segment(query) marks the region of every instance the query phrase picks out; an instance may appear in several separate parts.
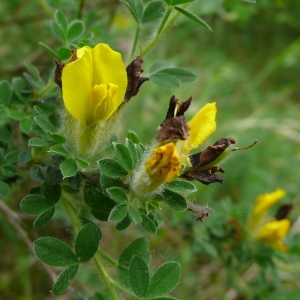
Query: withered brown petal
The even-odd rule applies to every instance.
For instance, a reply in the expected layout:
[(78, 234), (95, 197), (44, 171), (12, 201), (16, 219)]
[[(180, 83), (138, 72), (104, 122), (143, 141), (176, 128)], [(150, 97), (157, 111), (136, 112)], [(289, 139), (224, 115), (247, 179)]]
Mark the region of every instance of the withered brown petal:
[(198, 205), (195, 204), (189, 201), (187, 201), (187, 210), (193, 213), (196, 217), (196, 221), (201, 221), (203, 222), (208, 217), (210, 212), (212, 212), (212, 209), (207, 205), (202, 206)]
[(127, 88), (125, 96), (125, 103), (129, 101), (133, 96), (137, 95), (139, 89), (144, 82), (149, 80), (149, 78), (144, 77), (140, 77), (141, 73), (143, 72), (142, 68), (143, 60), (141, 57), (137, 56), (126, 68), (128, 81)]
[(158, 127), (158, 131), (157, 136), (156, 138), (158, 142), (164, 142), (164, 141), (176, 139), (185, 140), (190, 137), (189, 136), (188, 132), (191, 128), (187, 125), (185, 120), (183, 116), (180, 116), (176, 117), (167, 119)]
[(288, 215), (292, 209), (293, 208), (293, 204), (291, 203), (287, 204), (284, 204), (279, 207), (275, 216), (276, 219), (279, 220), (285, 219)]
[(61, 80), (62, 75), (62, 71), (65, 65), (60, 62), (62, 61), (58, 60), (55, 60), (56, 66), (54, 78), (54, 82), (61, 88), (62, 88), (62, 78)]
[(175, 114), (176, 106), (178, 106), (177, 110), (176, 115), (177, 116), (183, 116), (189, 107), (192, 100), (192, 97), (190, 97), (185, 101), (181, 103), (180, 102), (174, 95), (170, 98), (169, 107), (166, 115), (166, 119), (172, 118), (175, 117)]
[(197, 180), (206, 185), (217, 182), (222, 183), (223, 183), (223, 178), (213, 173), (219, 171), (223, 173), (224, 171), (223, 169), (217, 166), (214, 167), (204, 171), (199, 171), (193, 170), (186, 173), (181, 176), (181, 177), (189, 179), (193, 179)]
[(224, 150), (230, 146), (231, 144), (235, 144), (235, 140), (233, 138), (229, 137), (227, 138), (222, 138), (215, 143), (214, 145), (210, 146), (209, 146), (201, 152), (189, 156), (191, 164), (193, 168), (204, 166), (210, 163), (216, 159), (222, 154)]

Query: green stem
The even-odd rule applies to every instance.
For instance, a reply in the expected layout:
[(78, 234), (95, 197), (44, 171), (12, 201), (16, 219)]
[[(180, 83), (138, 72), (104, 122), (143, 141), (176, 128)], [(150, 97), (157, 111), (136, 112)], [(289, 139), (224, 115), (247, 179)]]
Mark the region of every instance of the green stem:
[(130, 54), (131, 60), (133, 60), (135, 56), (136, 46), (137, 48), (137, 43), (139, 38), (140, 28), (140, 24), (138, 24), (136, 30), (134, 41), (132, 48), (131, 55)]
[(118, 300), (118, 297), (115, 291), (111, 285), (111, 282), (112, 280), (106, 272), (98, 256), (96, 254), (94, 257), (94, 260), (99, 271), (106, 285), (113, 300)]
[(70, 202), (71, 199), (70, 198), (66, 193), (63, 193), (61, 200), (71, 219), (74, 230), (76, 234), (77, 235), (81, 227), (81, 223), (73, 206)]
[(43, 89), (33, 96), (36, 98), (40, 98), (45, 94), (52, 90), (55, 86), (55, 84), (54, 80), (51, 80)]
[[(119, 299), (115, 291), (112, 286), (112, 284), (113, 284), (124, 291), (128, 293), (129, 292), (125, 290), (114, 281), (106, 272), (103, 266), (97, 253), (96, 253), (94, 257), (94, 260), (103, 280), (106, 285), (113, 300), (117, 300)], [(72, 204), (70, 203), (72, 199), (65, 193), (63, 193), (61, 200), (67, 211), (70, 216), (74, 230), (76, 234), (77, 235), (81, 227), (82, 226), (77, 214)], [(101, 251), (101, 255), (107, 259), (109, 258), (113, 263), (113, 260), (103, 253)]]
[(82, 14), (84, 6), (85, 0), (80, 0), (79, 8), (78, 13), (78, 19), (82, 19)]
[[(143, 50), (143, 55), (144, 55), (150, 51), (153, 46), (157, 43), (161, 36), (166, 30), (170, 28), (170, 27), (176, 20), (179, 17), (180, 13), (181, 12), (177, 11), (173, 14), (171, 18), (169, 20), (169, 17), (174, 7), (170, 5), (167, 12), (164, 17), (155, 35), (145, 47)], [(180, 7), (184, 9), (192, 3), (187, 3), (183, 5)]]
[(118, 262), (114, 260), (106, 254), (100, 250), (98, 250), (98, 252), (101, 256), (103, 258), (108, 262), (113, 265), (116, 266), (118, 266)]

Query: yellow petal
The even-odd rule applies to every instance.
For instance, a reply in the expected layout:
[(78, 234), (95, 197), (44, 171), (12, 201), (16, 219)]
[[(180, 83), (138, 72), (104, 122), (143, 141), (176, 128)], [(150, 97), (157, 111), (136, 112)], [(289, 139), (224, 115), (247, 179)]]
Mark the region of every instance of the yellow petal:
[(257, 239), (258, 239), (269, 244), (273, 247), (278, 249), (284, 251), (286, 247), (285, 246), (282, 242), (281, 240), (286, 236), (291, 226), (291, 222), (287, 219), (283, 219), (278, 221), (279, 220), (269, 222), (263, 225), (259, 231), (257, 235)]
[(88, 111), (89, 111), (91, 92), (93, 86), (93, 71), (92, 50), (90, 47), (86, 46), (76, 51), (78, 59), (77, 59), (69, 63), (63, 68), (62, 75), (62, 95), (64, 102), (64, 104), (69, 113), (82, 123), (85, 124)]
[(145, 167), (148, 174), (151, 180), (158, 183), (162, 184), (173, 180), (176, 175), (180, 175), (180, 171), (181, 167), (178, 153), (174, 143), (171, 142), (158, 148), (154, 149), (155, 154), (145, 163)]
[(94, 81), (94, 85), (102, 83), (108, 85), (114, 84), (118, 86), (118, 90), (115, 90), (115, 94), (110, 105), (111, 109), (106, 114), (106, 119), (108, 119), (119, 106), (123, 102), (127, 86), (127, 72), (121, 57), (121, 54), (117, 52), (112, 50), (107, 44), (100, 43), (93, 48), (93, 55), (94, 71), (93, 75)]
[(252, 214), (254, 218), (259, 219), (263, 218), (271, 207), (285, 196), (286, 192), (282, 189), (277, 189), (273, 192), (269, 193), (265, 193), (259, 196), (255, 201), (253, 209)]
[(182, 152), (182, 153), (186, 154), (195, 149), (207, 139), (216, 129), (216, 123), (215, 121), (217, 109), (216, 107), (216, 103), (208, 103), (198, 111), (196, 115), (187, 123), (191, 128), (189, 132), (190, 137), (184, 141), (178, 141), (177, 145)]
[(92, 49), (86, 46), (77, 50), (77, 59), (69, 63), (63, 68), (62, 77), (62, 93), (65, 106), (68, 111), (72, 115), (84, 125), (89, 126), (99, 121), (107, 121), (124, 100), (127, 84), (127, 76), (126, 69), (121, 58), (120, 53), (113, 51), (107, 44), (98, 44)]

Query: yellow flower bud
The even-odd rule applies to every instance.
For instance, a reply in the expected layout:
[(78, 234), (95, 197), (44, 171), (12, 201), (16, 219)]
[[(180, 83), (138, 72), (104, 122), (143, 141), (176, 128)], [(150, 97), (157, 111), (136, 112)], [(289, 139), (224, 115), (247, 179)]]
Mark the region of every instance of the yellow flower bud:
[(171, 142), (158, 148), (154, 149), (155, 154), (145, 163), (145, 167), (148, 174), (152, 181), (162, 184), (167, 182), (172, 181), (175, 176), (180, 174), (181, 164), (180, 166), (179, 156), (175, 144)]
[(131, 187), (135, 194), (141, 197), (146, 196), (150, 194), (154, 194), (162, 191), (164, 182), (165, 183), (173, 180), (176, 175), (180, 175), (180, 171), (181, 167), (180, 160), (175, 144), (172, 142), (169, 143), (154, 149), (154, 153), (151, 153), (149, 157), (144, 161), (134, 175)]

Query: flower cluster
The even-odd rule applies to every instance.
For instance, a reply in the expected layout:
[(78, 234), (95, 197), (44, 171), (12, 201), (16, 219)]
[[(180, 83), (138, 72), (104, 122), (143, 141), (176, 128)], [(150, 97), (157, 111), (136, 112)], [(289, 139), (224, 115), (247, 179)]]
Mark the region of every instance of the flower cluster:
[(283, 251), (287, 251), (287, 246), (283, 242), (284, 237), (288, 234), (291, 224), (290, 220), (286, 218), (288, 213), (293, 206), (289, 204), (285, 205), (279, 209), (275, 217), (268, 217), (268, 213), (271, 207), (272, 207), (284, 197), (286, 193), (283, 189), (278, 189), (273, 192), (260, 195), (256, 200), (253, 206), (253, 208), (247, 222), (247, 228), (251, 235), (254, 240), (268, 244), (274, 248)]

